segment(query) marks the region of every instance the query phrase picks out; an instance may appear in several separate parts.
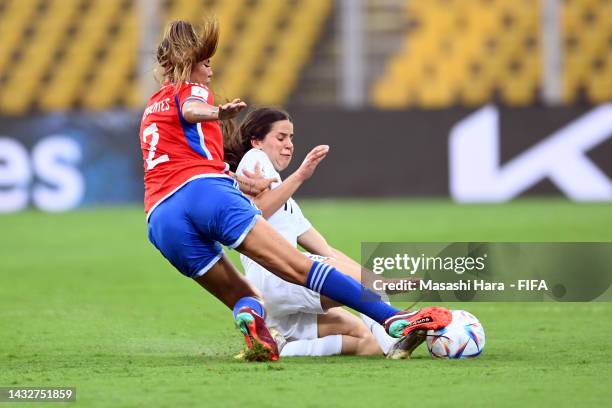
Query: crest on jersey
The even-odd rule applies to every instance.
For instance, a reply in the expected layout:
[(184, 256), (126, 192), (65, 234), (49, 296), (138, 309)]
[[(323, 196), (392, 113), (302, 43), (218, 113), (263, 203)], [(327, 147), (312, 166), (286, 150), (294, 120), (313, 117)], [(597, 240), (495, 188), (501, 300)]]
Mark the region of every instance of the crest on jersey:
[(206, 101), (208, 97), (208, 91), (202, 87), (198, 86), (192, 86), (191, 89), (191, 96), (201, 97), (204, 101)]

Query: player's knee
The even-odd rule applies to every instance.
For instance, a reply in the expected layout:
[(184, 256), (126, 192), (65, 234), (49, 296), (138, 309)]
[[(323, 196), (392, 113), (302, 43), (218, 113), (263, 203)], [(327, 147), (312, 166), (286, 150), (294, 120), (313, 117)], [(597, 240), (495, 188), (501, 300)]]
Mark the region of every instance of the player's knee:
[(358, 324), (351, 327), (351, 335), (358, 339), (357, 349), (356, 354), (361, 355), (379, 355), (383, 353), (375, 338), (368, 328), (363, 324)]
[(373, 338), (373, 336), (369, 329), (360, 321), (358, 321), (358, 323), (351, 326), (348, 332), (348, 335), (361, 339), (364, 339)]
[(359, 339), (356, 355), (381, 355), (382, 351), (380, 347), (376, 341), (373, 335), (369, 335)]

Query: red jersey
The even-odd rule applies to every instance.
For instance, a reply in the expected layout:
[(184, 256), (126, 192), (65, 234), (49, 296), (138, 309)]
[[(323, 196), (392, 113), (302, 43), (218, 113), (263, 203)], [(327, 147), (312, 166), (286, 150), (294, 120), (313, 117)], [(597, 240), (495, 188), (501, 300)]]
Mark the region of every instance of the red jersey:
[(186, 121), (182, 115), (181, 109), (186, 100), (202, 101), (214, 106), (214, 102), (212, 94), (205, 85), (185, 82), (177, 91), (174, 84), (165, 85), (150, 98), (141, 120), (140, 139), (143, 156), (145, 173), (144, 177), (145, 191), (144, 204), (147, 215), (160, 203), (188, 182), (198, 177), (215, 176), (222, 176), (229, 168), (224, 161), (222, 132), (218, 121), (207, 121), (193, 124)]

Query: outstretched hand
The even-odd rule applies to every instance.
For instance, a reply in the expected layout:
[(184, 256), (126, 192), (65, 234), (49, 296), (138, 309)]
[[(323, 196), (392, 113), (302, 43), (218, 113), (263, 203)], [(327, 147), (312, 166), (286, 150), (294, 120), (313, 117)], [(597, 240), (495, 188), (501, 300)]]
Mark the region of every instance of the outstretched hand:
[(304, 181), (310, 178), (314, 172), (319, 163), (326, 157), (329, 151), (329, 145), (319, 145), (314, 148), (309, 152), (300, 166), (296, 171), (301, 180)]
[(219, 110), (218, 116), (219, 120), (225, 120), (230, 119), (236, 116), (242, 110), (247, 107), (246, 102), (241, 101), (238, 97), (230, 102), (218, 106)]

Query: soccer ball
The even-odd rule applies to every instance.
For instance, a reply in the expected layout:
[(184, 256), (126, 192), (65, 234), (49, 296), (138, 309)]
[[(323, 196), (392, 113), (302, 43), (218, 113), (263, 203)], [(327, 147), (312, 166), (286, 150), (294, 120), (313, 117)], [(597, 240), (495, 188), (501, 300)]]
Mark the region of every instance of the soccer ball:
[(477, 357), (482, 351), (485, 344), (485, 335), (483, 327), (475, 316), (466, 311), (460, 310), (453, 310), (451, 323), (447, 326), (438, 330), (429, 330), (427, 333), (427, 346), (432, 357), (439, 358), (448, 358), (455, 359)]

